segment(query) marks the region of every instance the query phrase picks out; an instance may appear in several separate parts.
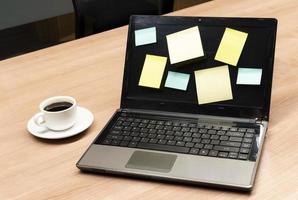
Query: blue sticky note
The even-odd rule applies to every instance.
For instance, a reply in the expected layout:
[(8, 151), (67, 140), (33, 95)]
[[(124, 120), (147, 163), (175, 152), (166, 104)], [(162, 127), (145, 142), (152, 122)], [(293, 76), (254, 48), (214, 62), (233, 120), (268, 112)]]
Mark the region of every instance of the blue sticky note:
[(188, 84), (190, 76), (189, 74), (175, 72), (169, 71), (168, 74), (165, 85), (165, 87), (172, 88), (180, 90), (182, 90), (186, 91)]
[(149, 44), (156, 43), (157, 39), (156, 38), (156, 27), (150, 27), (152, 28), (148, 28), (137, 30), (135, 30), (135, 45), (137, 46)]
[(240, 68), (238, 69), (237, 84), (248, 85), (260, 85), (261, 81), (262, 73), (262, 69), (254, 68)]

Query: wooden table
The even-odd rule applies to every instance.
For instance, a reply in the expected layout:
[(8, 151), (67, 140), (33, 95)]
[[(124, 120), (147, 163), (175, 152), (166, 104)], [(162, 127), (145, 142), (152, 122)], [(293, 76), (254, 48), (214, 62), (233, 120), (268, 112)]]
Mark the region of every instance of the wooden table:
[[(173, 13), (172, 15), (219, 16), (275, 17), (279, 20), (272, 96), (271, 117), (268, 136), (266, 141), (257, 176), (254, 190), (250, 193), (240, 193), (231, 191), (200, 187), (107, 176), (81, 173), (74, 165), (104, 125), (114, 111), (119, 106), (127, 31), (127, 26), (92, 36), (0, 62), (0, 159), (1, 163), (0, 180), (0, 199), (26, 199), (30, 200), (53, 199), (162, 199), (258, 199), (298, 199), (298, 123), (298, 38), (297, 34), (298, 0), (262, 0), (219, 0), (210, 2)], [(82, 134), (68, 139), (56, 141), (50, 141), (38, 139), (30, 135), (26, 130), (26, 122), (34, 113), (38, 112), (38, 105), (43, 99), (55, 95), (71, 95), (77, 99), (79, 104), (91, 110), (95, 116), (95, 120), (91, 128)]]

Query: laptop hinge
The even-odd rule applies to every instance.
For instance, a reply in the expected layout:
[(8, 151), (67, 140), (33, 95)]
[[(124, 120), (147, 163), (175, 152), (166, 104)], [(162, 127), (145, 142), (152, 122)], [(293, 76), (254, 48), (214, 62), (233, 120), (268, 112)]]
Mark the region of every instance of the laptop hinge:
[(253, 123), (260, 123), (261, 125), (262, 121), (260, 119), (256, 118), (253, 119), (249, 118), (243, 118), (227, 117), (219, 116), (207, 115), (197, 114), (181, 113), (165, 111), (148, 110), (138, 109), (132, 109), (126, 108), (124, 109), (120, 109), (118, 110), (122, 112), (133, 113), (151, 114), (158, 115), (172, 116), (179, 117), (194, 118), (198, 118), (199, 122), (206, 123), (211, 123), (217, 121), (230, 122), (234, 122)]

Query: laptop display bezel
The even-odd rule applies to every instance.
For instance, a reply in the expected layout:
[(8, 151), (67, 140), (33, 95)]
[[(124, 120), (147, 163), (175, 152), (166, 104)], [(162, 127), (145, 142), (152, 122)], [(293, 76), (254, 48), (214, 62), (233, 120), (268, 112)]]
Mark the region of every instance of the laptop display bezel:
[[(149, 16), (136, 15), (131, 17), (127, 40), (125, 64), (121, 98), (121, 109), (133, 109), (152, 110), (174, 112), (195, 114), (199, 114), (220, 116), (244, 118), (251, 118), (269, 121), (270, 103), (271, 99), (272, 81), (274, 61), (274, 57), (277, 25), (277, 20), (272, 18), (234, 18), (212, 17), (195, 17)], [(134, 23), (149, 22), (159, 23), (174, 24), (178, 21), (181, 23), (191, 23), (196, 24), (208, 21), (208, 23), (213, 22), (216, 24), (220, 23), (227, 24), (251, 26), (258, 26), (269, 27), (272, 31), (272, 42), (268, 52), (270, 56), (268, 58), (269, 67), (268, 72), (269, 73), (267, 83), (265, 87), (263, 108), (254, 108), (242, 106), (222, 106), (213, 104), (204, 106), (199, 109), (199, 105), (190, 104), (179, 102), (156, 101), (156, 100), (132, 98), (128, 97), (128, 80), (129, 72), (133, 66), (131, 65), (130, 56), (133, 33), (134, 29), (132, 28)]]

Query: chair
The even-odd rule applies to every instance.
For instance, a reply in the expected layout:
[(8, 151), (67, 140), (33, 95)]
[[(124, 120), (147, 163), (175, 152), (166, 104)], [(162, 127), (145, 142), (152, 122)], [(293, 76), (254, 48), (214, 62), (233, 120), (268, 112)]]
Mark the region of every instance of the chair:
[(76, 38), (80, 38), (86, 36), (118, 27), (128, 24), (130, 15), (136, 14), (149, 15), (159, 15), (167, 13), (173, 11), (173, 7), (174, 1), (172, 0), (72, 0), (73, 2), (75, 12)]

